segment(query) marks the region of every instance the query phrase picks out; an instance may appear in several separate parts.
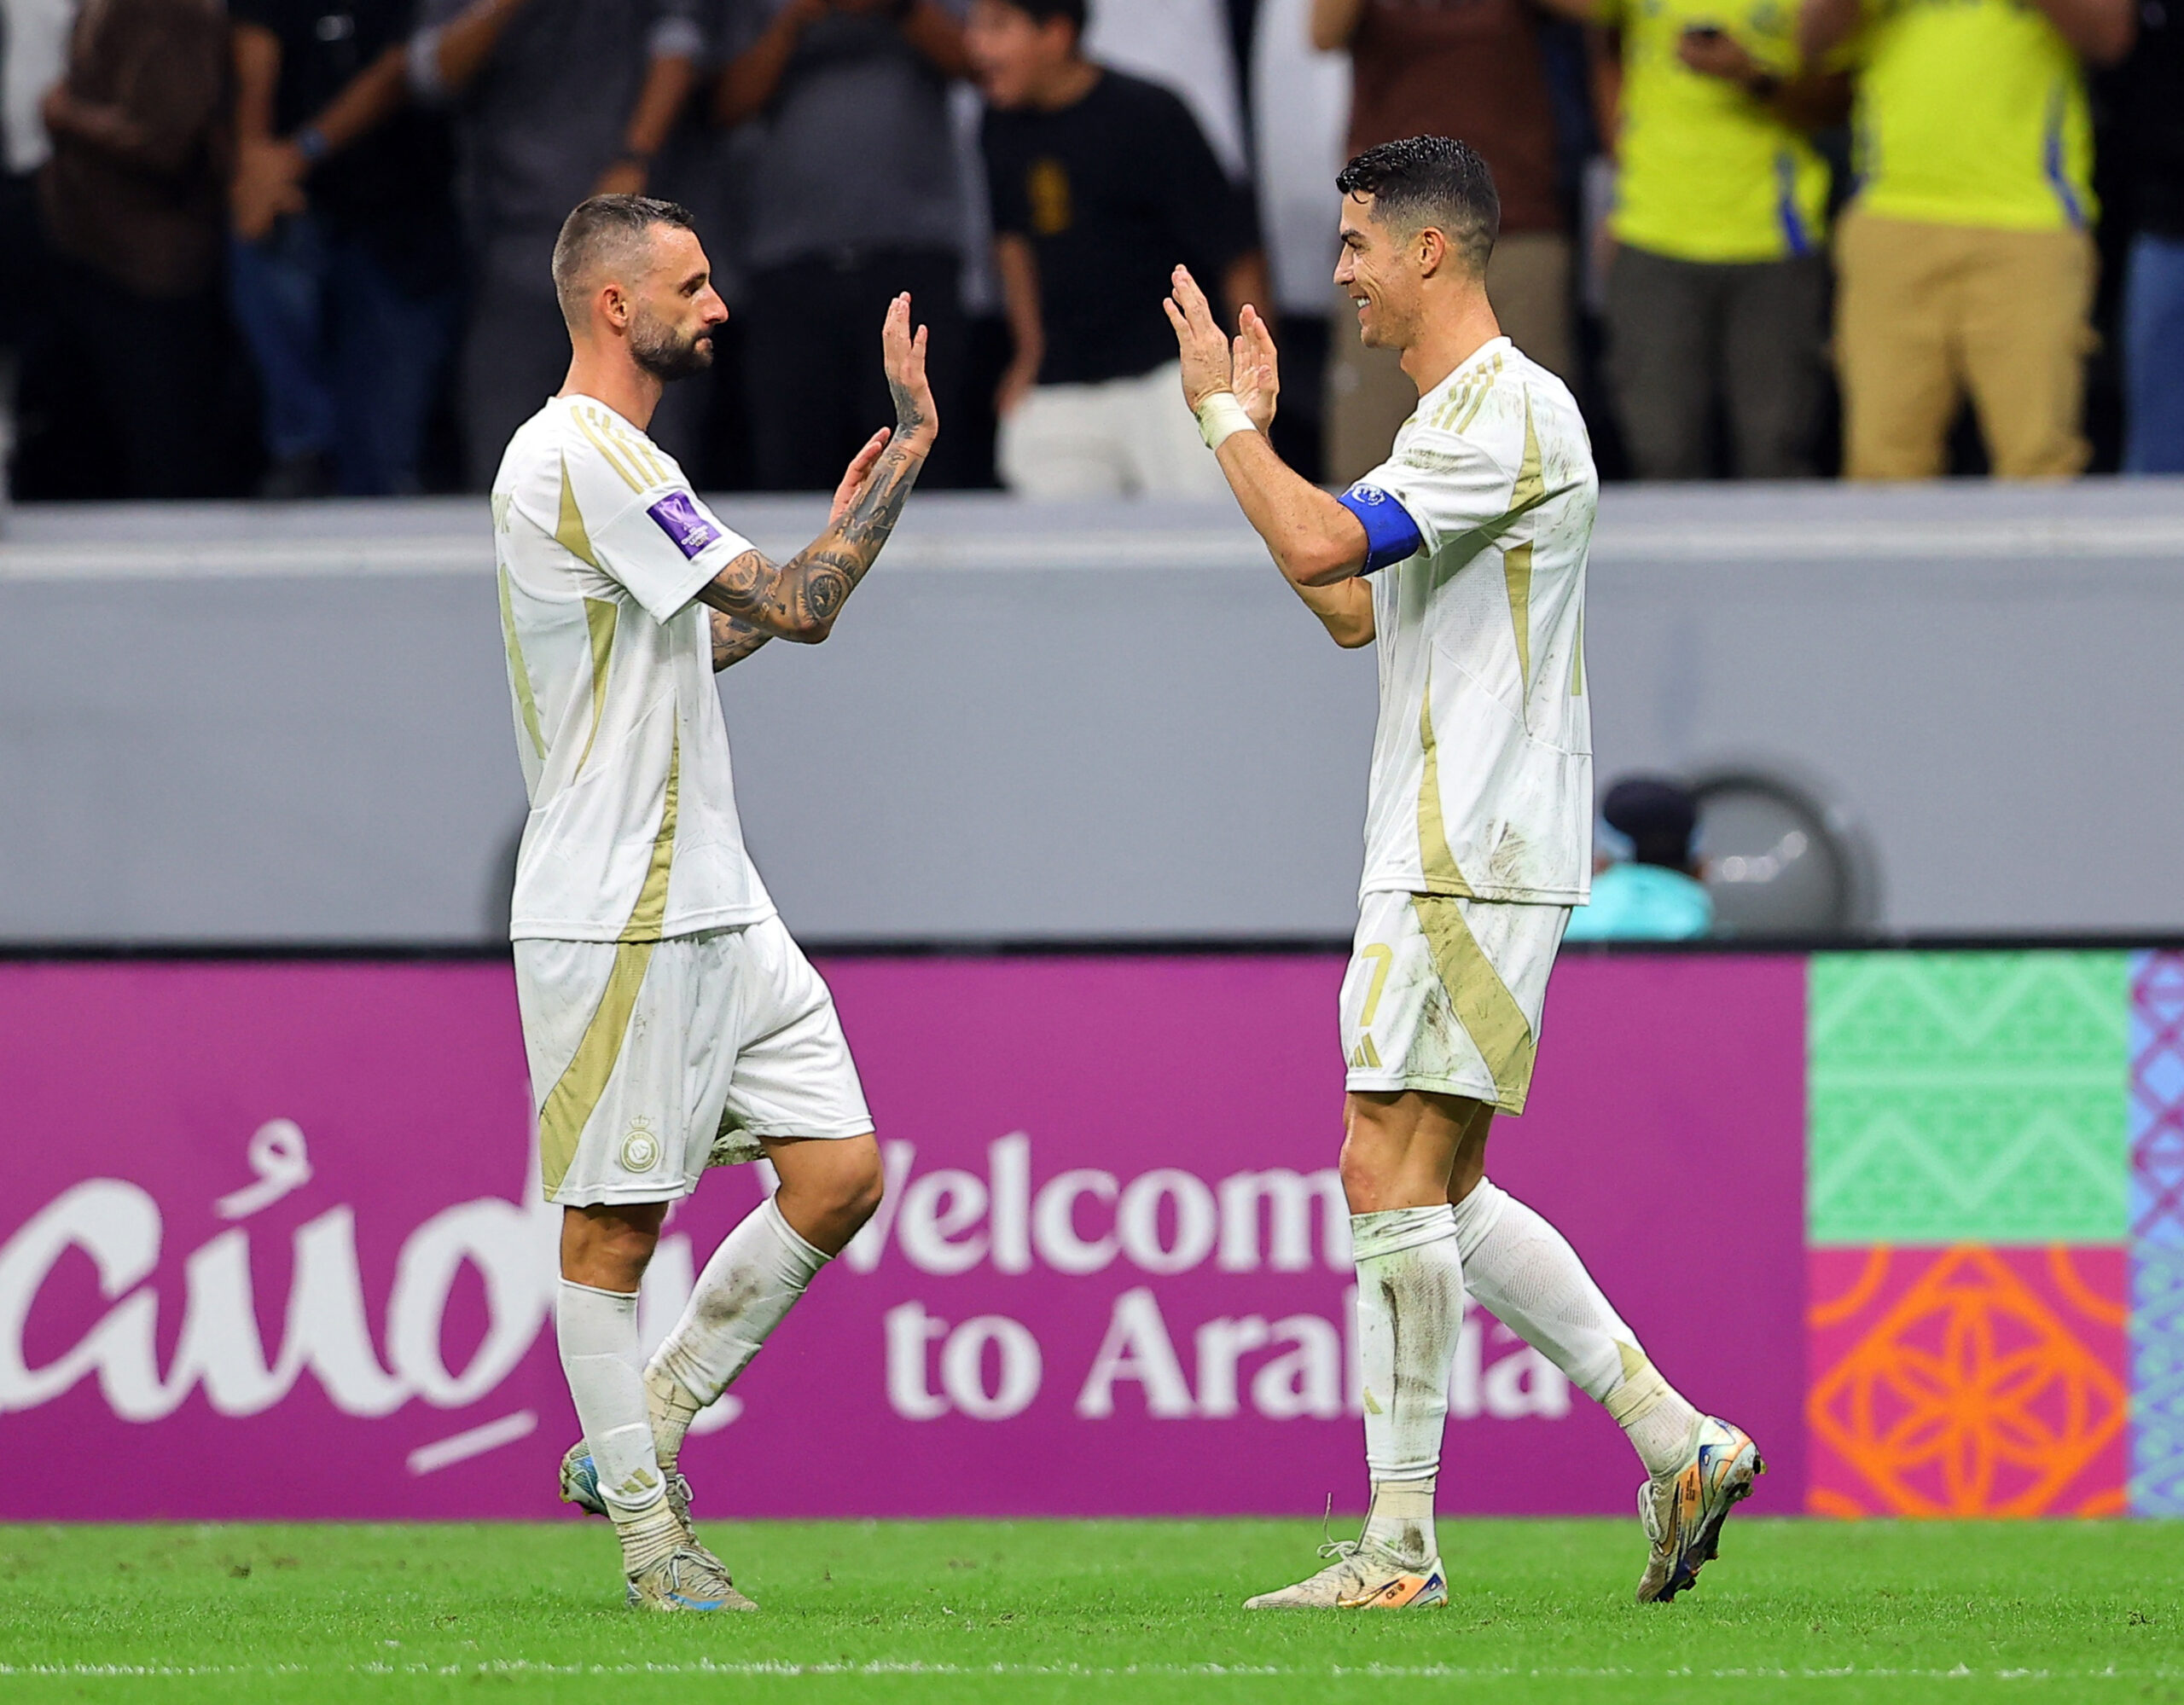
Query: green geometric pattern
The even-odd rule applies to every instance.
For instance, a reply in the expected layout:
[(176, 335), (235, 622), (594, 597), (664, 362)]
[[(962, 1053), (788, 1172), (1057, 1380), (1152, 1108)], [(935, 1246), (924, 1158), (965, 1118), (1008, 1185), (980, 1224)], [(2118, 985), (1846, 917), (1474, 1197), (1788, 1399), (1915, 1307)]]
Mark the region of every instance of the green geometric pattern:
[(1917, 954), (1816, 954), (1809, 964), (1808, 1235), (1811, 1244), (2115, 1244), (2126, 1238), (2127, 956), (2120, 953)]

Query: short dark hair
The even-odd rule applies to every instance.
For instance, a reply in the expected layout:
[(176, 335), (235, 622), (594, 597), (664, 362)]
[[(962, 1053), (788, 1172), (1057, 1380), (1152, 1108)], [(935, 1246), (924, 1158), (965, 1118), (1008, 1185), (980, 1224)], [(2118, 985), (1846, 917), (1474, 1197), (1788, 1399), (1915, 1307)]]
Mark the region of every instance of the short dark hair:
[(1687, 872), (1691, 863), (1692, 844), (1697, 821), (1697, 802), (1690, 789), (1671, 777), (1636, 774), (1618, 780), (1607, 792), (1600, 813), (1610, 826), (1632, 841), (1635, 861)]
[(1499, 233), (1500, 204), (1490, 170), (1482, 157), (1465, 142), (1439, 136), (1417, 136), (1378, 145), (1351, 159), (1337, 177), (1336, 186), (1343, 194), (1373, 196), (1376, 217), (1408, 234), (1432, 226), (1446, 234), (1471, 271), (1482, 275)]
[(1080, 40), (1087, 26), (1088, 18), (1087, 0), (1002, 0), (1003, 3), (1029, 16), (1037, 24), (1042, 26), (1058, 19), (1069, 21)]
[(566, 218), (554, 247), (551, 268), (555, 293), (566, 320), (573, 329), (583, 322), (586, 304), (601, 269), (622, 264), (636, 253), (653, 227), (663, 225), (682, 229), (694, 229), (695, 222), (688, 210), (673, 202), (632, 194), (595, 194), (579, 204)]

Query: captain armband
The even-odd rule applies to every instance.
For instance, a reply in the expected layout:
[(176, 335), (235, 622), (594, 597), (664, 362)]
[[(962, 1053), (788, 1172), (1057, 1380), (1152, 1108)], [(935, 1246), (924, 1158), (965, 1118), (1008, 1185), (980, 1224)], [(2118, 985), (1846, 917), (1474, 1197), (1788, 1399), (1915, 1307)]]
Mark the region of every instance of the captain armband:
[(1415, 522), (1397, 500), (1383, 490), (1360, 483), (1338, 496), (1337, 502), (1357, 518), (1364, 528), (1368, 542), (1367, 556), (1360, 573), (1370, 573), (1408, 559), (1424, 547), (1423, 535)]

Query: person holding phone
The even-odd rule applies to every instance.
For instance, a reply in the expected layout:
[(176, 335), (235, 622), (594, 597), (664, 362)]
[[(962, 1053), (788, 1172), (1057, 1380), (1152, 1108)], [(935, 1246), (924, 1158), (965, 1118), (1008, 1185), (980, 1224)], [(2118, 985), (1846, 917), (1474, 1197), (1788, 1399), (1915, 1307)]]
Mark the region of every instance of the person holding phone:
[(1606, 293), (1608, 387), (1635, 473), (1647, 479), (1696, 479), (1713, 472), (1714, 420), (1719, 415), (1729, 467), (1739, 478), (1795, 478), (1815, 474), (1823, 374), (1827, 171), (1808, 133), (1848, 110), (1843, 79), (1809, 70), (1797, 53), (1792, 13), (1774, 0), (1564, 0), (1563, 9), (1607, 28), (1601, 69), (1618, 172)]

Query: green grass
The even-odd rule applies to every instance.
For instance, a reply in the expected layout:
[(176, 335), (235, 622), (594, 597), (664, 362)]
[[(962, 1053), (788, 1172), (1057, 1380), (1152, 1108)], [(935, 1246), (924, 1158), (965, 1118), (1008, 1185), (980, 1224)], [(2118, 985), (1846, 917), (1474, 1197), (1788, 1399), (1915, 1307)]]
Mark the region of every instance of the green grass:
[(2184, 1524), (1847, 1524), (1742, 1520), (1698, 1590), (1670, 1607), (1628, 1603), (1641, 1559), (1635, 1522), (1446, 1522), (1441, 1530), (1454, 1603), (1444, 1613), (1246, 1615), (1239, 1599), (1311, 1568), (1318, 1524), (1296, 1522), (706, 1524), (706, 1534), (766, 1609), (758, 1616), (637, 1616), (622, 1610), (612, 1540), (601, 1525), (383, 1527), (0, 1527), (0, 1691), (10, 1698), (370, 1700), (388, 1698), (878, 1700), (1399, 1701), (1420, 1694), (1511, 1701), (2036, 1699), (2184, 1700)]

